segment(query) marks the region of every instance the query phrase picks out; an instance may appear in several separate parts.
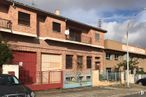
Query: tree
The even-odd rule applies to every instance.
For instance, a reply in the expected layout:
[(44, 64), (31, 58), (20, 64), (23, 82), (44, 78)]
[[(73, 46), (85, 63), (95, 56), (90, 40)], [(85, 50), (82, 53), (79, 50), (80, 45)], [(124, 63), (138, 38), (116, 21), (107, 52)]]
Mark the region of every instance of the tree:
[(7, 43), (7, 42), (2, 39), (1, 34), (0, 36), (0, 67), (2, 67), (2, 65), (8, 62), (12, 59), (12, 52), (9, 47)]
[[(130, 58), (129, 63), (129, 68), (133, 74), (134, 69), (138, 69), (137, 63), (138, 65), (139, 63), (137, 58)], [(117, 64), (117, 65), (118, 70), (122, 70), (121, 69), (125, 71), (126, 69), (127, 71), (127, 61), (125, 60)]]

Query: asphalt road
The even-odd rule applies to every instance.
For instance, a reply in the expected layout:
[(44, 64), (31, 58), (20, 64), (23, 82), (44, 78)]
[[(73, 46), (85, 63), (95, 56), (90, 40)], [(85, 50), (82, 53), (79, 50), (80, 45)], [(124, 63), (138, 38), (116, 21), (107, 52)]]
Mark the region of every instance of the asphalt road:
[[(36, 97), (146, 97), (146, 93), (143, 94), (145, 95), (140, 95), (139, 91), (144, 90), (146, 90), (145, 88), (136, 87), (128, 88), (124, 88), (108, 87), (99, 87), (101, 88), (96, 87), (94, 88), (88, 87), (88, 88), (71, 89), (63, 90), (65, 89), (61, 90), (56, 90), (50, 91), (52, 90), (44, 91), (40, 91), (36, 92)], [(133, 93), (137, 95), (132, 95)], [(126, 95), (131, 95), (129, 96), (124, 96)]]

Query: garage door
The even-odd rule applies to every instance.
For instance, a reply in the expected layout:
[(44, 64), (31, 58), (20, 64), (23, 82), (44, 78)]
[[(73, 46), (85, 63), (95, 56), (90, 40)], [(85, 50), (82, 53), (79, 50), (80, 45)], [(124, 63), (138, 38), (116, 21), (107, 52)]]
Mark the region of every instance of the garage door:
[(42, 70), (43, 74), (42, 72), (43, 78), (42, 80), (44, 84), (45, 82), (46, 84), (50, 83), (54, 84), (52, 83), (61, 83), (61, 72), (57, 71), (60, 70), (62, 70), (62, 55), (58, 55), (46, 54), (42, 54)]
[(62, 56), (60, 55), (52, 55), (46, 54), (42, 54), (42, 71), (56, 70), (62, 69)]
[(19, 75), (19, 77), (22, 83), (23, 82), (25, 84), (31, 84), (36, 82), (36, 53), (28, 52), (22, 52), (14, 51), (13, 54), (13, 62), (12, 60), (13, 64), (17, 64), (22, 63), (22, 66), (20, 66)]

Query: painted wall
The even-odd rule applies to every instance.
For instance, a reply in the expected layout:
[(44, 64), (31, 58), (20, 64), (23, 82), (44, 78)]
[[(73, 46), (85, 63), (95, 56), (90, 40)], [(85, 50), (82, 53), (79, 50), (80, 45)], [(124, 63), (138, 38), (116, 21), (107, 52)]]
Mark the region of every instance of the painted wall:
[(18, 79), (19, 77), (19, 65), (12, 65), (4, 64), (2, 68), (3, 71), (1, 72), (4, 74), (9, 74), (14, 72), (15, 75)]

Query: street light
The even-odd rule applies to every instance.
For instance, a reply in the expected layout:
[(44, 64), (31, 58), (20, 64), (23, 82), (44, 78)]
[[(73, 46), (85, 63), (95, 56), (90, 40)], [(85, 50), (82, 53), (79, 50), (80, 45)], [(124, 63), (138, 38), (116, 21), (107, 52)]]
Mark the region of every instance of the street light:
[[(127, 35), (126, 40), (127, 51), (126, 60), (127, 66), (126, 75), (127, 83), (127, 87), (130, 87), (129, 82), (129, 47), (128, 49), (129, 45), (129, 33), (130, 21), (128, 21), (127, 28), (126, 37)], [(146, 11), (146, 9), (145, 7), (143, 11)], [(140, 21), (141, 23), (146, 21)], [(135, 14), (135, 17), (139, 14), (139, 12), (136, 16)]]

